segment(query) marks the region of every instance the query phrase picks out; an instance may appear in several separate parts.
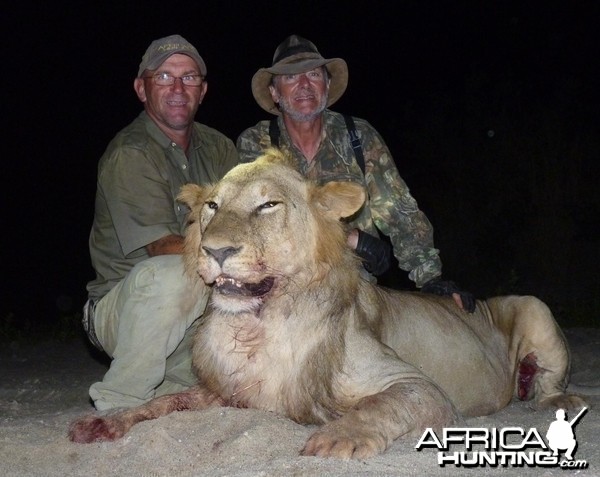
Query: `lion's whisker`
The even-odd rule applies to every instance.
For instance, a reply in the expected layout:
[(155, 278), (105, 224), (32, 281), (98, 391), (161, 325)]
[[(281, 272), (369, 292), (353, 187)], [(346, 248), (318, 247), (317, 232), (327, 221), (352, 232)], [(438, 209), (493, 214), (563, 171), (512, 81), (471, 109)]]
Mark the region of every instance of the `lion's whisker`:
[(245, 387), (235, 391), (235, 392), (231, 394), (231, 397), (237, 396), (239, 394), (259, 384), (263, 382), (263, 380), (259, 380), (255, 382), (246, 386)]

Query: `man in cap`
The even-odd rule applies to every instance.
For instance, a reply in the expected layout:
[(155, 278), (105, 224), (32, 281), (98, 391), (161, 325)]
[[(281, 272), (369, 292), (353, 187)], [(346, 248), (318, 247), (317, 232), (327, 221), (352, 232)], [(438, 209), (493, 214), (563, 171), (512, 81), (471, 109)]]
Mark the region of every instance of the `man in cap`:
[(452, 296), (460, 307), (470, 312), (476, 307), (472, 294), (459, 289), (455, 283), (441, 279), (442, 266), (438, 250), (434, 247), (432, 226), (418, 206), (398, 172), (390, 152), (379, 133), (365, 120), (342, 115), (327, 109), (344, 94), (348, 80), (348, 69), (345, 61), (340, 58), (324, 58), (313, 43), (297, 35), (292, 35), (276, 48), (271, 67), (259, 69), (252, 78), (252, 93), (259, 106), (276, 117), (271, 120), (262, 121), (242, 133), (236, 141), (241, 163), (253, 161), (266, 147), (277, 146), (288, 151), (304, 175), (321, 183), (336, 180), (351, 180), (364, 184), (368, 192), (368, 200), (361, 212), (349, 225), (348, 243), (364, 261), (366, 270), (375, 275), (382, 274), (389, 266), (388, 244), (379, 239), (379, 231), (388, 236), (401, 269), (409, 272), (409, 277), (424, 292)]
[(143, 56), (133, 87), (145, 109), (111, 141), (99, 162), (94, 220), (89, 240), (90, 256), (97, 277), (87, 285), (89, 299), (84, 308), (83, 324), (91, 342), (113, 359), (103, 379), (90, 387), (90, 396), (98, 410), (136, 406), (156, 396), (185, 389), (196, 382), (192, 372), (190, 340), (197, 318), (204, 312), (209, 290), (201, 283), (194, 283), (185, 276), (181, 257), (187, 210), (175, 200), (182, 185), (189, 183), (203, 184), (217, 181), (238, 162), (237, 152), (232, 141), (216, 130), (193, 120), (207, 90), (207, 67), (195, 47), (178, 34), (152, 41)]

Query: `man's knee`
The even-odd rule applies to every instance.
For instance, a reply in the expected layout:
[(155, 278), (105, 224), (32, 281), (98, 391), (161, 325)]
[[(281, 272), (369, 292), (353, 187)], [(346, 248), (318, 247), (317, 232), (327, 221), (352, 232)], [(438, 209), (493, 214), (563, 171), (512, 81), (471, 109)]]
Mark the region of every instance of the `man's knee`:
[(130, 282), (129, 286), (139, 288), (159, 283), (163, 285), (168, 284), (186, 286), (190, 281), (185, 273), (183, 261), (181, 255), (163, 255), (152, 257), (135, 265), (124, 280)]
[(126, 296), (131, 295), (146, 296), (150, 299), (158, 297), (163, 297), (172, 301), (186, 302), (189, 306), (193, 306), (194, 299), (203, 300), (204, 296), (208, 294), (208, 287), (197, 277), (189, 277), (186, 273), (181, 255), (164, 255), (151, 258), (137, 264), (130, 272), (126, 279), (121, 291)]
[(191, 280), (185, 273), (181, 255), (166, 255), (151, 258), (138, 263), (130, 272), (127, 277), (112, 290), (97, 305), (97, 313), (95, 321), (96, 331), (104, 349), (110, 354), (120, 339), (123, 332), (134, 328), (141, 323), (148, 333), (172, 333), (175, 329), (175, 335), (182, 334), (191, 323), (204, 312), (208, 300), (209, 288), (200, 280)]
[(158, 310), (168, 309), (171, 315), (185, 316), (188, 326), (196, 318), (202, 314), (207, 302), (210, 290), (198, 277), (190, 278), (185, 272), (183, 260), (181, 255), (163, 255), (148, 259), (136, 265), (131, 273), (133, 283), (126, 287), (125, 293), (134, 293), (138, 298), (146, 297), (149, 308), (156, 308), (152, 311), (164, 314)]

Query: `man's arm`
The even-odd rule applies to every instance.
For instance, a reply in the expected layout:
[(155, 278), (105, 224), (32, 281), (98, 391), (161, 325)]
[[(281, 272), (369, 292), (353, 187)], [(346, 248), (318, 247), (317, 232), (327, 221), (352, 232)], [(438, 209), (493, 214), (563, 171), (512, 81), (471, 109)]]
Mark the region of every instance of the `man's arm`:
[(409, 272), (409, 277), (419, 289), (424, 283), (441, 274), (442, 266), (438, 251), (433, 243), (433, 228), (427, 217), (419, 208), (407, 185), (400, 176), (390, 152), (380, 135), (366, 122), (356, 123), (362, 127), (361, 131), (366, 165), (366, 172), (365, 176), (369, 195), (369, 205), (374, 223), (381, 233), (389, 237), (400, 268)]
[(177, 254), (183, 254), (183, 249), (184, 239), (182, 236), (173, 234), (161, 238), (145, 246), (147, 253), (152, 257), (160, 255)]

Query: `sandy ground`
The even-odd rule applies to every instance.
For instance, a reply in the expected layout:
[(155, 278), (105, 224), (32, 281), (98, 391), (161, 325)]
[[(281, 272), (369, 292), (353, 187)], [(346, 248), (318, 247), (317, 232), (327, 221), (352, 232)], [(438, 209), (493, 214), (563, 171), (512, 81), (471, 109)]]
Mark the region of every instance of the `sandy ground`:
[[(414, 441), (398, 440), (384, 454), (365, 461), (346, 461), (299, 456), (298, 451), (315, 428), (299, 425), (275, 414), (249, 410), (224, 408), (198, 412), (181, 412), (135, 426), (123, 439), (113, 443), (73, 444), (66, 437), (68, 425), (73, 419), (92, 410), (87, 395), (89, 385), (102, 377), (106, 369), (106, 362), (93, 353), (81, 339), (68, 343), (48, 343), (32, 347), (12, 345), (0, 349), (0, 475), (7, 476), (261, 476), (347, 476), (351, 475), (384, 476), (426, 476), (485, 475), (526, 476), (600, 475), (600, 395), (589, 399), (595, 408), (585, 414), (575, 428), (578, 448), (574, 458), (588, 462), (587, 470), (564, 470), (557, 467), (440, 467), (437, 462), (437, 449), (416, 452)], [(600, 386), (600, 329), (574, 328), (565, 331), (573, 353), (572, 382)], [(554, 418), (554, 411), (534, 411), (524, 402), (514, 402), (506, 409), (492, 416), (468, 419), (467, 426), (482, 428), (523, 427), (526, 431), (535, 427), (543, 437)], [(450, 450), (457, 451), (462, 447), (456, 446)]]

